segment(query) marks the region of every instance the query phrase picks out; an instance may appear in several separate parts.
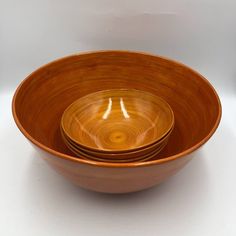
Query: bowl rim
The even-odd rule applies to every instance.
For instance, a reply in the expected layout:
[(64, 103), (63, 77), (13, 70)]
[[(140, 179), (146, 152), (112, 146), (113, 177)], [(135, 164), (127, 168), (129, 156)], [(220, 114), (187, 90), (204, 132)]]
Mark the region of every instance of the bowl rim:
[[(163, 140), (166, 136), (170, 134), (170, 131), (172, 131), (174, 126), (175, 120), (174, 113), (170, 105), (161, 97), (148, 92), (136, 89), (126, 89), (122, 88), (120, 89), (110, 89), (102, 90), (92, 93), (86, 95), (76, 100), (69, 105), (64, 111), (62, 115), (60, 124), (61, 128), (65, 135), (66, 136), (80, 147), (82, 147), (87, 150), (95, 152), (101, 154), (105, 154), (109, 155), (114, 154), (128, 154), (135, 151), (139, 152), (143, 150), (145, 148), (147, 149), (158, 143)], [(166, 110), (168, 110), (170, 117), (171, 122), (169, 123), (167, 128), (166, 129), (162, 134), (145, 144), (140, 145), (133, 148), (125, 149), (112, 149), (114, 150), (108, 149), (101, 149), (90, 146), (78, 141), (70, 134), (66, 128), (64, 123), (66, 116), (66, 112), (67, 112), (77, 104), (80, 99), (83, 99), (88, 97), (88, 96), (100, 94), (105, 93), (113, 91), (111, 90), (118, 92), (116, 91), (123, 92), (133, 92), (141, 94), (141, 93), (153, 98), (151, 99), (153, 99), (161, 101), (161, 103), (165, 105)]]
[[(158, 148), (151, 151), (151, 152), (145, 155), (145, 154), (138, 157), (132, 158), (121, 158), (113, 159), (105, 158), (101, 156), (95, 156), (80, 150), (76, 150), (76, 148), (69, 142), (64, 140), (65, 145), (73, 152), (74, 152), (75, 155), (78, 154), (77, 157), (81, 156), (88, 160), (90, 159), (93, 160), (99, 160), (99, 159), (104, 162), (105, 161), (106, 163), (106, 161), (115, 163), (116, 162), (122, 163), (122, 161), (127, 163), (128, 161), (129, 163), (131, 159), (131, 162), (136, 161), (140, 161), (147, 160), (148, 158), (150, 159), (156, 155), (166, 146), (168, 139), (166, 140), (164, 140), (161, 145), (160, 144)], [(81, 155), (79, 154), (81, 151)], [(65, 139), (65, 137), (62, 138)], [(141, 157), (144, 156), (144, 158)], [(72, 150), (75, 149), (74, 151)], [(82, 153), (84, 152), (84, 154)]]
[[(24, 136), (35, 145), (39, 148), (48, 153), (58, 158), (69, 161), (78, 163), (79, 164), (90, 165), (98, 167), (126, 168), (137, 167), (149, 166), (163, 164), (177, 159), (185, 156), (191, 153), (196, 150), (208, 141), (215, 132), (219, 125), (221, 119), (222, 113), (222, 108), (221, 104), (220, 99), (215, 89), (207, 79), (198, 72), (182, 63), (167, 57), (157, 55), (150, 53), (140, 51), (126, 50), (95, 50), (93, 51), (88, 51), (76, 53), (57, 59), (43, 65), (28, 75), (18, 86), (14, 94), (12, 101), (12, 112), (14, 120), (17, 126)], [(218, 113), (217, 118), (212, 128), (206, 136), (201, 140), (193, 146), (177, 154), (160, 159), (148, 161), (133, 163), (118, 163), (102, 162), (90, 160), (87, 160), (65, 154), (54, 150), (41, 143), (32, 137), (24, 128), (21, 124), (17, 116), (16, 111), (16, 102), (17, 96), (22, 87), (25, 82), (31, 79), (31, 77), (39, 71), (53, 64), (67, 59), (84, 55), (97, 54), (101, 53), (127, 53), (153, 57), (157, 57), (162, 60), (171, 62), (177, 65), (185, 68), (189, 70), (195, 74), (210, 87), (214, 94), (218, 104)]]
[[(174, 127), (172, 127), (172, 128), (166, 136), (162, 138), (159, 142), (155, 143), (155, 145), (147, 148), (143, 149), (144, 151), (148, 151), (148, 149), (150, 149), (154, 147), (158, 147), (159, 146), (168, 139), (169, 139), (170, 136), (172, 132)], [(83, 151), (90, 153), (93, 155), (97, 155), (98, 154), (97, 152), (93, 152), (89, 150), (83, 149), (80, 147), (78, 147), (78, 145), (72, 142), (74, 141), (70, 140), (67, 139), (66, 143), (67, 142), (71, 142), (72, 145), (77, 146), (77, 148), (78, 148)], [(139, 150), (140, 151), (135, 151), (127, 153), (118, 153), (119, 155), (122, 154), (120, 155), (132, 154), (130, 153), (135, 154), (133, 153), (137, 154), (141, 151)], [(113, 154), (102, 153), (98, 153), (100, 154), (104, 156), (104, 155), (109, 156), (117, 156), (117, 153)], [(61, 133), (62, 137), (64, 134), (62, 132), (64, 131), (61, 131)]]

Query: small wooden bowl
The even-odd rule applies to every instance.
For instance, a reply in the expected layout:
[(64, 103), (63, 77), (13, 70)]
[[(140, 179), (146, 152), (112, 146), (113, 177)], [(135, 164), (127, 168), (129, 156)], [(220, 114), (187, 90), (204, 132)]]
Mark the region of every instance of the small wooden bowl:
[(106, 162), (107, 161), (116, 163), (140, 161), (148, 160), (150, 159), (159, 153), (166, 145), (168, 141), (171, 130), (168, 135), (161, 140), (161, 141), (156, 144), (146, 148), (136, 151), (125, 153), (119, 153), (113, 154), (115, 153), (107, 154), (99, 153), (84, 149), (80, 147), (75, 143), (67, 138), (64, 134), (62, 130), (61, 129), (63, 139), (68, 148), (79, 157), (84, 159), (100, 161)]
[(153, 151), (147, 155), (142, 156), (138, 156), (134, 158), (131, 159), (131, 158), (124, 157), (124, 159), (118, 159), (114, 158), (109, 160), (109, 159), (92, 155), (90, 155), (90, 154), (77, 149), (71, 144), (70, 143), (66, 143), (67, 147), (74, 153), (79, 157), (87, 160), (91, 160), (104, 162), (117, 163), (126, 163), (131, 162), (129, 163), (136, 162), (145, 161), (153, 158), (154, 157), (165, 147), (167, 143), (165, 142), (163, 142), (161, 146)]
[[(221, 117), (221, 106), (219, 98), (214, 88), (205, 78), (195, 71), (181, 63), (162, 57), (145, 53), (125, 51), (100, 51), (73, 55), (57, 60), (42, 67), (31, 74), (21, 83), (15, 93), (12, 104), (14, 119), (21, 132), (33, 143), (36, 150), (46, 162), (59, 173), (81, 187), (100, 192), (115, 193), (124, 193), (137, 191), (152, 187), (178, 172), (182, 168), (193, 158), (192, 153), (208, 141), (218, 127)], [(60, 130), (61, 117), (65, 109), (74, 101), (91, 93), (103, 90), (117, 89), (121, 88), (143, 90), (161, 97), (168, 102), (174, 112), (175, 118), (174, 128), (164, 149), (150, 160), (130, 163), (115, 163), (95, 161), (77, 157), (63, 142)], [(14, 158), (21, 158), (20, 154)]]
[(61, 126), (65, 136), (86, 150), (90, 150), (95, 152), (104, 154), (125, 153), (144, 149), (148, 152), (147, 146), (152, 148), (152, 146), (167, 135), (173, 127), (174, 123), (174, 115), (172, 110), (168, 103), (161, 98), (150, 93), (143, 91), (131, 89), (113, 89), (92, 93), (77, 100), (70, 105), (63, 113), (61, 121)]

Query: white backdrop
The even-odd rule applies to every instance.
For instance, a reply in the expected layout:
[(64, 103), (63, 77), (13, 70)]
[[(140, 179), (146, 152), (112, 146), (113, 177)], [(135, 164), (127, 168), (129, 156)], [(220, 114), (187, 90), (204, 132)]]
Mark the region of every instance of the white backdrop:
[[(53, 235), (61, 236), (68, 235), (142, 235), (221, 236), (236, 236), (236, 174), (235, 167), (236, 125), (236, 0), (142, 0), (83, 0), (0, 0), (0, 161), (0, 186), (1, 190), (0, 211), (0, 235), (12, 236)], [(18, 83), (27, 75), (38, 67), (56, 58), (80, 51), (97, 49), (125, 49), (147, 51), (176, 59), (194, 68), (207, 77), (219, 92), (223, 107), (223, 115), (221, 124), (215, 135), (204, 147), (198, 156), (182, 171), (162, 185), (147, 191), (136, 194), (117, 196), (104, 195), (87, 192), (72, 185), (52, 171), (36, 154), (14, 125), (11, 113), (11, 97)]]
[(78, 0), (20, 0), (1, 0), (0, 11), (1, 55), (1, 85), (8, 86), (11, 82), (15, 85), (30, 72), (39, 66), (58, 57), (83, 50), (106, 49), (128, 49), (148, 51), (173, 58), (181, 61), (197, 69), (218, 87), (223, 86), (229, 89), (235, 87), (236, 67), (236, 2), (232, 0), (160, 0), (88, 0), (84, 1)]

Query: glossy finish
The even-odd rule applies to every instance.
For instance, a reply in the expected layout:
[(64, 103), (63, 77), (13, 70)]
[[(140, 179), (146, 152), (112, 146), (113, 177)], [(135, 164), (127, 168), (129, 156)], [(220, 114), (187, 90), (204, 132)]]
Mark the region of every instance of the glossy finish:
[(105, 153), (107, 152), (99, 152), (87, 149), (80, 146), (76, 143), (69, 139), (65, 136), (63, 131), (61, 129), (61, 134), (63, 139), (65, 143), (68, 143), (75, 147), (83, 152), (88, 153), (94, 156), (99, 156), (99, 155), (103, 157), (116, 156), (116, 158), (120, 158), (122, 159), (125, 155), (129, 154), (130, 157), (137, 157), (138, 153), (140, 155), (144, 155), (149, 152), (154, 151), (163, 143), (163, 144), (167, 143), (169, 139), (174, 127), (172, 127), (172, 129), (161, 139), (157, 142), (152, 145), (146, 147), (139, 150), (136, 150), (124, 152), (118, 152), (116, 153), (115, 151), (110, 153), (111, 152)]
[(174, 114), (169, 104), (159, 97), (143, 91), (131, 89), (113, 89), (92, 93), (77, 100), (70, 105), (63, 113), (61, 121), (61, 130), (63, 139), (68, 148), (78, 156), (88, 159), (100, 161), (119, 162), (131, 162), (151, 159), (154, 155), (159, 153), (166, 145), (174, 125)]
[(92, 150), (96, 152), (108, 153), (133, 151), (139, 149), (139, 150), (145, 148), (154, 144), (167, 135), (174, 125), (174, 115), (170, 106), (161, 98), (150, 93), (143, 91), (131, 89), (112, 89), (110, 90), (105, 90), (90, 94), (81, 98), (74, 102), (64, 111), (61, 122), (61, 126), (64, 133), (68, 138), (84, 148)]
[(62, 131), (62, 135), (61, 133), (64, 142), (67, 146), (73, 153), (79, 157), (84, 159), (91, 160), (107, 162), (107, 161), (115, 163), (130, 162), (134, 162), (148, 160), (156, 156), (166, 145), (169, 139), (169, 137), (171, 133), (171, 131), (159, 142), (154, 145), (144, 148), (143, 149), (125, 153), (98, 153), (90, 150), (84, 149), (83, 149), (76, 144), (70, 140), (69, 141)]
[[(192, 157), (191, 153), (204, 144), (213, 134), (218, 126), (221, 116), (221, 107), (219, 99), (214, 89), (206, 79), (196, 72), (182, 64), (162, 57), (141, 53), (122, 51), (102, 51), (81, 54), (70, 56), (45, 65), (27, 77), (18, 88), (13, 98), (13, 115), (17, 125), (24, 135), (35, 145), (36, 149), (41, 151), (43, 157), (53, 168), (79, 186), (96, 191), (114, 193), (121, 193), (137, 191), (153, 186), (161, 182), (181, 169)], [(167, 145), (160, 153), (148, 161), (135, 163), (111, 163), (91, 161), (78, 158), (67, 148), (62, 139), (60, 131), (60, 122), (63, 111), (75, 100), (90, 93), (102, 90), (115, 89), (121, 88), (143, 90), (161, 97), (169, 103), (175, 115), (175, 125)]]

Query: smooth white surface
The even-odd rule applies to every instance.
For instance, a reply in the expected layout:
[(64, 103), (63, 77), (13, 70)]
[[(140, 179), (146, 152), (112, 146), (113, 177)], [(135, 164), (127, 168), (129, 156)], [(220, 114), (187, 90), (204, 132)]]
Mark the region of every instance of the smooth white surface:
[[(236, 236), (236, 170), (235, 148), (236, 144), (236, 66), (236, 26), (236, 2), (232, 0), (219, 1), (211, 0), (142, 1), (132, 0), (122, 1), (102, 0), (73, 0), (67, 1), (37, 0), (6, 1), (0, 0), (0, 158), (0, 186), (1, 190), (0, 213), (0, 235), (14, 236), (49, 235), (63, 236), (68, 235), (141, 235), (221, 236)], [(223, 117), (219, 128), (211, 140), (204, 146), (199, 155), (174, 177), (157, 187), (140, 193), (127, 195), (103, 195), (85, 191), (72, 185), (54, 172), (37, 156), (29, 143), (17, 129), (11, 116), (11, 98), (17, 84), (31, 71), (53, 59), (75, 52), (94, 49), (127, 49), (148, 51), (177, 59), (191, 66), (207, 77), (219, 92), (223, 107)]]

